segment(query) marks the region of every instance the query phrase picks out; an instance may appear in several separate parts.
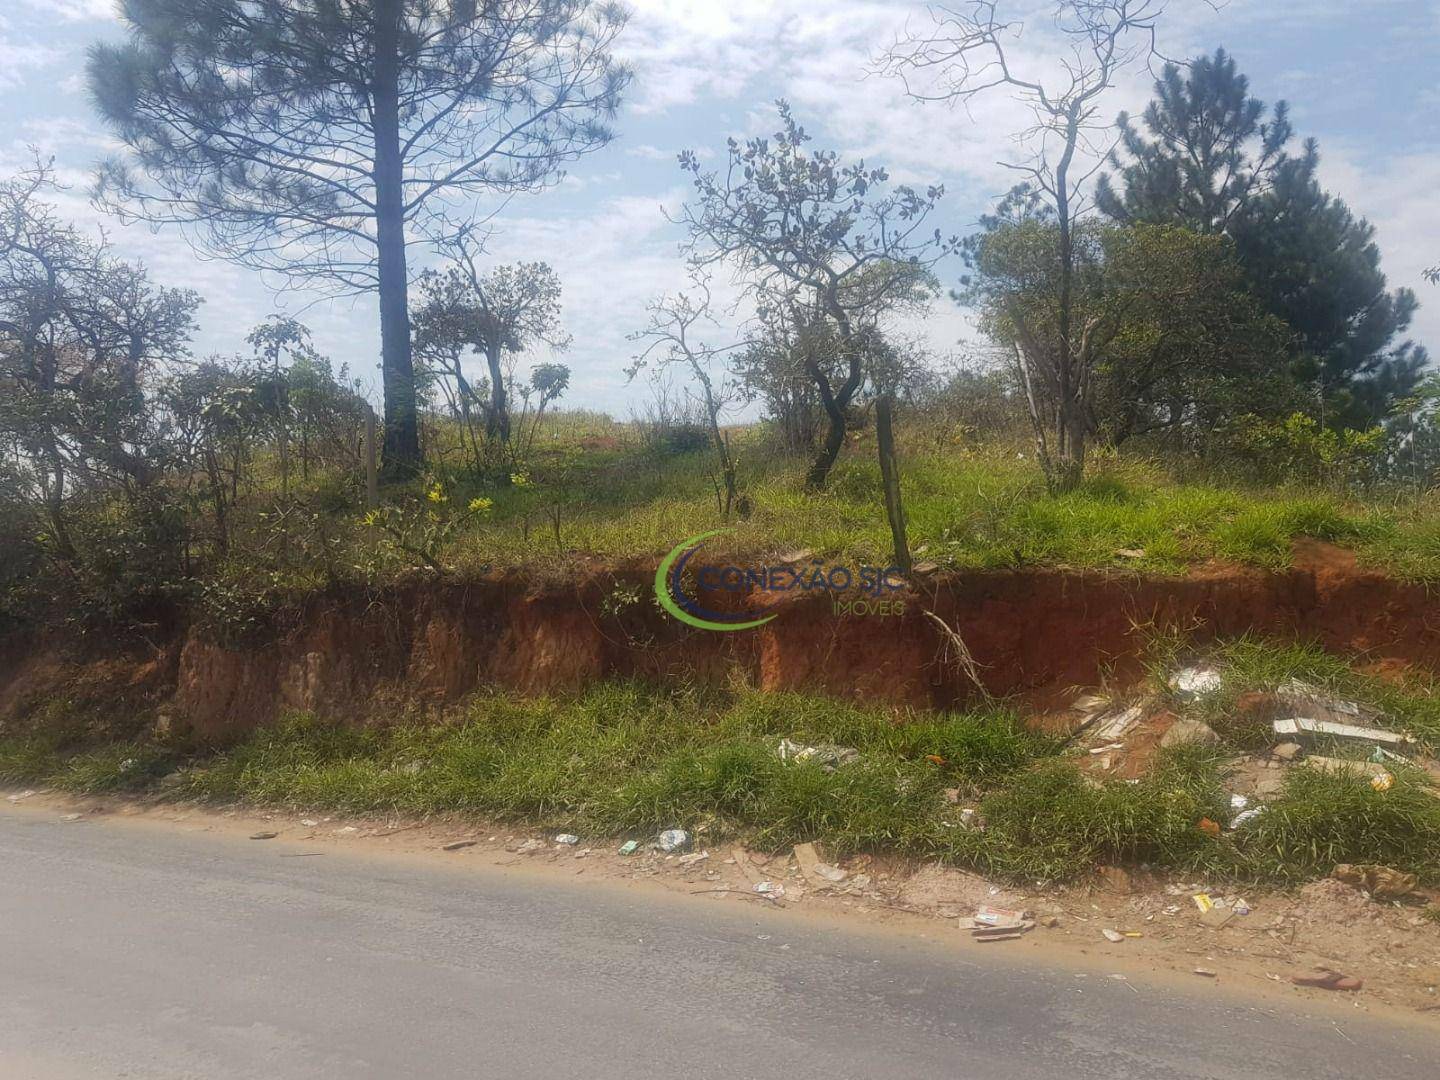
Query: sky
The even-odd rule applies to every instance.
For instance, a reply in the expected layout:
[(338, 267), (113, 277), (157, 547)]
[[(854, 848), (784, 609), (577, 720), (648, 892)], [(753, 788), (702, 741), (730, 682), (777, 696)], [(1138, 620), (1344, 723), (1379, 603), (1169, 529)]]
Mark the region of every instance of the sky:
[[(644, 325), (649, 300), (686, 284), (679, 229), (666, 219), (686, 198), (687, 185), (675, 155), (687, 147), (718, 163), (728, 139), (770, 134), (776, 127), (774, 100), (786, 97), (818, 146), (888, 168), (897, 182), (945, 185), (946, 193), (934, 220), (946, 234), (966, 234), (1015, 179), (1002, 163), (1022, 160), (1027, 147), (1014, 139), (1027, 117), (1017, 102), (999, 89), (961, 109), (909, 101), (897, 83), (870, 73), (876, 53), (906, 28), (927, 26), (925, 4), (902, 0), (630, 0), (631, 17), (618, 49), (636, 73), (610, 146), (567, 166), (564, 179), (545, 193), (512, 201), (499, 212), (487, 262), (545, 259), (562, 278), (565, 325), (574, 341), (562, 357), (541, 351), (519, 365), (559, 358), (574, 371), (565, 406), (600, 409), (622, 418), (645, 408), (644, 386), (627, 384), (623, 371), (637, 348), (626, 336)], [(1223, 45), (1250, 79), (1252, 93), (1266, 102), (1288, 99), (1297, 135), (1320, 142), (1322, 183), (1375, 225), (1389, 283), (1415, 288), (1422, 305), (1410, 335), (1440, 354), (1440, 288), (1423, 282), (1422, 270), (1440, 261), (1440, 0), (1231, 0), (1216, 7), (1201, 0), (1169, 0), (1157, 40), (1166, 56), (1188, 57)], [(326, 301), (291, 287), (278, 294), (252, 270), (196, 254), (180, 231), (122, 225), (91, 208), (86, 194), (94, 163), (123, 149), (106, 132), (89, 102), (82, 69), (88, 44), (120, 39), (125, 31), (111, 0), (6, 0), (0, 7), (0, 175), (22, 167), (34, 147), (53, 158), (66, 190), (54, 200), (71, 219), (107, 235), (119, 255), (144, 262), (158, 284), (196, 288), (205, 298), (192, 346), (196, 356), (243, 352), (245, 333), (272, 313), (295, 314), (311, 327), (317, 347), (373, 387), (378, 386), (378, 320), (373, 296)], [(1024, 22), (1016, 62), (1043, 77), (1055, 69), (1046, 47), (1048, 3), (1000, 0)], [(976, 338), (971, 315), (945, 300), (915, 326), (938, 356), (961, 351)], [(1105, 104), (1111, 112), (1142, 110), (1155, 76), (1142, 65), (1127, 73)], [(736, 332), (728, 316), (710, 334), (721, 345)], [(950, 283), (963, 272), (957, 260), (936, 269)]]

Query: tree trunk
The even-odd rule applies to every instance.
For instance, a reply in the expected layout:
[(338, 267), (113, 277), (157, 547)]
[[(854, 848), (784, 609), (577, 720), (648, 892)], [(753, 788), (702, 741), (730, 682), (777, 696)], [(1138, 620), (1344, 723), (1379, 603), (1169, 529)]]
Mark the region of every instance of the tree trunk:
[(893, 398), (887, 393), (876, 401), (876, 421), (877, 441), (886, 512), (892, 535), (894, 565), (907, 575), (913, 566), (909, 548), (893, 434)]
[(376, 0), (376, 56), (373, 92), (375, 151), (373, 174), (375, 184), (378, 275), (385, 424), (383, 462), (386, 473), (395, 478), (415, 475), (422, 463), (421, 459), (408, 308), (408, 281), (404, 213), (403, 165), (400, 152), (398, 104), (399, 26), (402, 0)]
[(804, 487), (807, 492), (814, 493), (824, 490), (829, 473), (843, 445), (846, 429), (844, 410), (827, 404), (826, 408), (829, 424), (825, 439), (806, 476)]
[(502, 442), (508, 444), (511, 432), (510, 416), (508, 410), (508, 399), (503, 372), (501, 366), (501, 356), (499, 347), (489, 347), (484, 352), (491, 379), (491, 399), (490, 412), (487, 418), (487, 435), (493, 438), (498, 435)]

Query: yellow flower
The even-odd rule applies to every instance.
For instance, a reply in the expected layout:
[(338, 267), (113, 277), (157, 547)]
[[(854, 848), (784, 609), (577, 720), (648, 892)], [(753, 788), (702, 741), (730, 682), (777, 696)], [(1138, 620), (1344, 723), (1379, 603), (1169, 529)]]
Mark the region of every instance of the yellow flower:
[(362, 524), (368, 527), (373, 527), (379, 524), (380, 516), (379, 511), (372, 509), (365, 514), (361, 521)]
[(511, 474), (510, 479), (512, 486), (523, 488), (529, 486), (531, 482), (527, 473), (521, 472)]
[(478, 512), (487, 511), (491, 509), (493, 505), (493, 500), (482, 497), (477, 497), (469, 501), (468, 508), (471, 512)]
[(426, 496), (429, 501), (435, 503), (442, 503), (448, 501), (448, 497), (444, 492), (442, 485), (437, 481), (428, 491)]

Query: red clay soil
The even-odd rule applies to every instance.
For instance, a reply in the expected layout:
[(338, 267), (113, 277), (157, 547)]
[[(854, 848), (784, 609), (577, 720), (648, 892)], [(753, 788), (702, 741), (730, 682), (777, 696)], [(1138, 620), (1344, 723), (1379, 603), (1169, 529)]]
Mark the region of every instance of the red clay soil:
[[(1149, 577), (1120, 572), (1042, 569), (933, 575), (902, 595), (903, 615), (838, 615), (827, 595), (729, 596), (730, 607), (747, 602), (778, 617), (756, 630), (725, 633), (687, 628), (649, 602), (653, 567), (588, 565), (569, 585), (538, 585), (512, 573), (470, 582), (419, 582), (375, 596), (318, 596), (282, 639), (255, 648), (228, 648), (193, 630), (149, 648), (88, 655), (44, 641), (8, 644), (0, 658), (0, 720), (21, 718), (45, 700), (103, 698), (154, 708), (210, 738), (232, 737), (294, 708), (355, 720), (380, 719), (404, 706), (445, 704), (486, 686), (524, 694), (576, 690), (598, 680), (628, 676), (718, 684), (739, 675), (763, 690), (803, 689), (896, 706), (948, 706), (975, 693), (945, 634), (925, 612), (932, 612), (960, 635), (989, 693), (1042, 696), (1049, 690), (1094, 683), (1103, 672), (1122, 680), (1134, 671), (1148, 631), (1180, 629), (1199, 641), (1251, 632), (1281, 638), (1305, 638), (1388, 672), (1413, 664), (1440, 670), (1440, 622), (1427, 589), (1359, 568), (1350, 552), (1311, 542), (1297, 547), (1295, 569), (1282, 573), (1208, 564), (1183, 577)], [(644, 600), (614, 611), (617, 586), (637, 590)]]

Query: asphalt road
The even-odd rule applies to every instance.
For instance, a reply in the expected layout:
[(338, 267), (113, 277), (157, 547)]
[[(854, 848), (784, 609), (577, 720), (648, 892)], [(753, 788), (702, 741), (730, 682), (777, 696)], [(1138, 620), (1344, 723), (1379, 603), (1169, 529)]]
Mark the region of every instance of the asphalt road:
[(1393, 1027), (1363, 1015), (1309, 1016), (1284, 1002), (1261, 1009), (1228, 999), (1211, 983), (1198, 991), (1018, 962), (1006, 953), (851, 930), (697, 898), (636, 896), (617, 887), (334, 852), (315, 858), (286, 858), (280, 844), (91, 821), (64, 823), (55, 815), (0, 809), (0, 1076), (6, 1080), (304, 1078), (439, 1080), (450, 1078), (787, 1078), (1106, 1078), (1425, 1078), (1440, 1076), (1440, 1039), (1422, 1029)]

